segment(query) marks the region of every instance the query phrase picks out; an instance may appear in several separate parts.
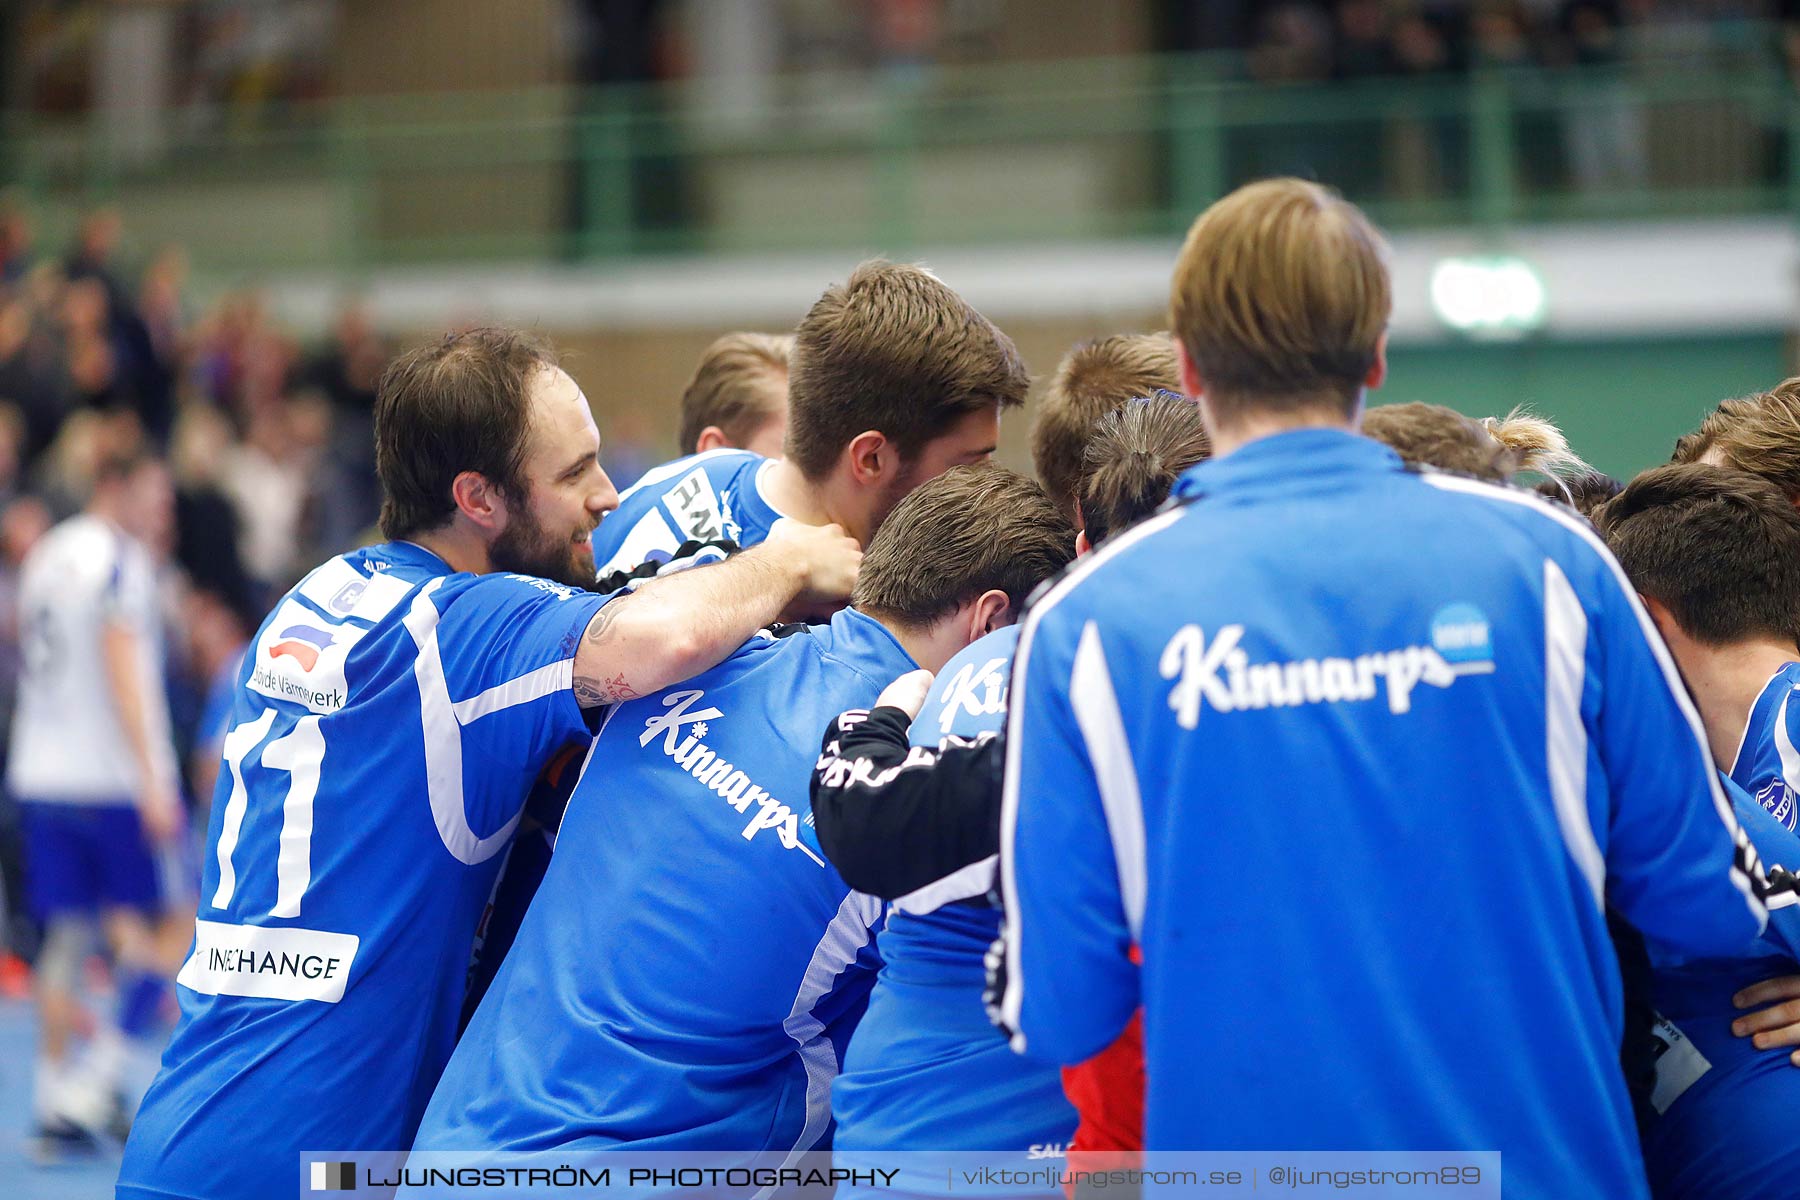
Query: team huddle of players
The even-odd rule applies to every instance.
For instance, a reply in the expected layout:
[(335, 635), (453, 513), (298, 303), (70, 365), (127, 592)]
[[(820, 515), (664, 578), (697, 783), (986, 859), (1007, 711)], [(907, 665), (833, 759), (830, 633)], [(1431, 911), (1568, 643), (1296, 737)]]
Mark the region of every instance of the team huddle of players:
[[(1620, 488), (1585, 468), (1548, 423), (1406, 404), (1360, 414), (1364, 388), (1380, 385), (1389, 300), (1376, 237), (1351, 207), (1315, 186), (1280, 180), (1234, 193), (1198, 222), (1174, 282), (1173, 334), (1118, 335), (1074, 348), (1049, 379), (1031, 428), (1037, 481), (986, 462), (1030, 380), (1008, 337), (924, 268), (870, 261), (824, 293), (788, 338), (733, 334), (712, 347), (688, 391), (681, 457), (615, 493), (585, 395), (539, 342), (503, 329), (460, 333), (406, 353), (383, 377), (376, 427), (385, 542), (325, 562), (279, 602), (247, 653), (212, 811), (193, 949), (179, 977), (182, 1019), (128, 1141), (119, 1197), (256, 1198), (295, 1186), (302, 1151), (830, 1150), (853, 1166), (901, 1149), (1027, 1155), (1150, 1148), (1501, 1149), (1516, 1195), (1642, 1194), (1685, 1196), (1781, 1195), (1796, 1159), (1778, 1121), (1800, 1082), (1782, 1047), (1799, 1042), (1800, 950), (1781, 864), (1800, 864), (1790, 694), (1800, 683), (1800, 386), (1722, 404), (1668, 465)], [(1296, 1026), (1268, 1039), (1244, 1031), (1285, 1011)], [(1414, 1012), (1428, 993), (1465, 1038)], [(1330, 584), (1283, 575), (1298, 558)]]

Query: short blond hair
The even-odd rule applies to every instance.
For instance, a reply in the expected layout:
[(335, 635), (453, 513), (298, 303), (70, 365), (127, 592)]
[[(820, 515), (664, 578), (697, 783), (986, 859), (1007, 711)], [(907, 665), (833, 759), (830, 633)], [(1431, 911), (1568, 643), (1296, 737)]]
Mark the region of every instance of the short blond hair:
[(1064, 356), (1047, 383), (1032, 422), (1029, 438), (1035, 472), (1046, 491), (1065, 512), (1074, 515), (1086, 450), (1097, 422), (1134, 399), (1181, 388), (1173, 338), (1166, 333), (1112, 335), (1078, 344)]
[(1291, 177), (1249, 184), (1220, 199), (1194, 222), (1179, 256), (1171, 285), (1171, 326), (1207, 388), (1207, 404), (1217, 416), (1245, 407), (1286, 410), (1329, 404), (1353, 411), (1378, 352), (1393, 306), (1383, 238), (1359, 210), (1326, 187)]
[(722, 335), (706, 348), (682, 395), (679, 446), (682, 455), (695, 454), (701, 433), (709, 426), (717, 426), (734, 446), (743, 446), (759, 429), (786, 408), (786, 382), (794, 336), (735, 331)]

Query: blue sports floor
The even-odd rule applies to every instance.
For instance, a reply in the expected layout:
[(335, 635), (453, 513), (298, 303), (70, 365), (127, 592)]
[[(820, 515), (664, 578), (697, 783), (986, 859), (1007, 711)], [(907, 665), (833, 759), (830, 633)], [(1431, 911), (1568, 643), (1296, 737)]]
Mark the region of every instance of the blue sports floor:
[(31, 1126), (33, 1065), (35, 1056), (35, 1023), (29, 1001), (0, 998), (0, 1198), (7, 1200), (105, 1200), (110, 1197), (118, 1168), (117, 1150), (102, 1152), (99, 1156), (49, 1167), (38, 1167), (28, 1158), (23, 1144)]

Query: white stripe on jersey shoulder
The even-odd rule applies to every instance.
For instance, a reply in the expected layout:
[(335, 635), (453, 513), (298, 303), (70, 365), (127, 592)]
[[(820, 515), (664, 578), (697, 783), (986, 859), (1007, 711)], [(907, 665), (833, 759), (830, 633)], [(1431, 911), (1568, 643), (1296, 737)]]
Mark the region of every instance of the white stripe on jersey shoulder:
[[(830, 1092), (838, 1070), (838, 1052), (813, 1009), (829, 993), (839, 974), (856, 961), (861, 949), (870, 942), (874, 925), (881, 916), (881, 901), (851, 890), (844, 898), (824, 932), (805, 971), (788, 1017), (782, 1027), (794, 1042), (807, 1076), (805, 1120), (802, 1132), (781, 1166), (792, 1167), (821, 1140), (830, 1122)], [(755, 1193), (753, 1200), (766, 1200), (776, 1190), (773, 1184)]]
[(640, 490), (668, 481), (688, 471), (696, 464), (725, 455), (752, 453), (735, 447), (722, 447), (685, 456), (646, 471), (639, 479), (618, 495), (621, 506)]
[[(1011, 708), (1008, 721), (1013, 731), (1023, 728), (1026, 691), (1023, 685), (1036, 632), (1043, 617), (1102, 565), (1125, 550), (1172, 527), (1189, 510), (1185, 504), (1151, 518), (1115, 536), (1075, 565), (1027, 610), (1014, 658), (1014, 672), (1008, 694)], [(1020, 910), (1014, 871), (1006, 870), (1000, 872), (1005, 917), (1002, 932), (1008, 958), (1007, 982), (1001, 1005), (1004, 1024), (1014, 1031), (1010, 1044), (1017, 1053), (1026, 1051), (1026, 1037), (1019, 1027), (1025, 982), (1021, 952), (1023, 936), (1018, 917)], [(1001, 858), (1010, 858), (1018, 821), (1021, 737), (1007, 738), (1001, 813)]]
[(1585, 678), (1589, 627), (1587, 615), (1561, 567), (1551, 558), (1544, 558), (1544, 599), (1547, 767), (1553, 806), (1566, 848), (1589, 887), (1597, 907), (1603, 910), (1606, 866), (1604, 856), (1598, 846), (1587, 807), (1587, 732), (1581, 710)]
[(1140, 940), (1147, 892), (1146, 848), (1141, 793), (1116, 693), (1096, 622), (1090, 620), (1084, 625), (1074, 658), (1069, 685), (1070, 704), (1088, 753), (1113, 849), (1122, 905), (1133, 941)]
[(949, 904), (984, 896), (992, 889), (999, 856), (995, 854), (967, 865), (952, 873), (892, 901), (892, 910), (910, 915), (926, 915)]
[[(1588, 546), (1612, 573), (1659, 668), (1667, 688), (1689, 726), (1707, 768), (1704, 772), (1717, 815), (1728, 830), (1740, 829), (1730, 802), (1713, 768), (1710, 745), (1702, 723), (1663, 639), (1643, 606), (1633, 585), (1594, 528), (1582, 517), (1523, 490), (1456, 476), (1426, 471), (1417, 477), (1428, 486), (1526, 508), (1566, 529)], [(1753, 915), (1760, 915), (1763, 910), (1748, 879), (1734, 866), (1730, 873), (1731, 883), (1739, 890)]]
[(448, 689), (437, 636), (440, 615), (430, 598), (444, 580), (440, 576), (420, 588), (402, 621), (418, 650), (413, 669), (419, 690), (428, 797), (435, 823), (445, 848), (456, 859), (471, 866), (485, 862), (508, 843), (524, 810), (515, 811), (500, 829), (485, 838), (478, 837), (468, 823), (464, 797), (461, 728)]
[(560, 691), (572, 688), (573, 657), (548, 664), (533, 671), (489, 688), (476, 696), (453, 704), (453, 710), (460, 725), (466, 725), (492, 713), (535, 701)]

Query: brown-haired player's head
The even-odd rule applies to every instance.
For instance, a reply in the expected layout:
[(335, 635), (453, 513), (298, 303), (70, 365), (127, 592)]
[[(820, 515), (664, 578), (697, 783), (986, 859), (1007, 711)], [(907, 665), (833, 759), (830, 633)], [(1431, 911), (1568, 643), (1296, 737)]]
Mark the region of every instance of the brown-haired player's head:
[[(1678, 438), (1670, 459), (1671, 463), (1686, 464), (1710, 461), (1708, 457), (1718, 439), (1725, 431), (1755, 414), (1761, 394), (1753, 394), (1748, 396), (1728, 398), (1719, 402), (1695, 430)], [(1722, 465), (1713, 460), (1712, 465)]]
[(1618, 496), (1598, 510), (1596, 522), (1637, 591), (1645, 596), (1672, 646), (1680, 650), (1680, 639), (1665, 628), (1671, 618), (1686, 638), (1714, 648), (1755, 640), (1776, 640), (1791, 652), (1800, 636), (1800, 514), (1773, 483), (1745, 472), (1699, 464), (1674, 464), (1650, 469), (1632, 480)]
[(1517, 473), (1530, 472), (1557, 478), (1587, 471), (1588, 467), (1572, 450), (1563, 434), (1553, 423), (1517, 408), (1502, 418), (1472, 419), (1441, 405), (1412, 402), (1371, 408), (1363, 417), (1362, 433), (1393, 448), (1409, 464), (1428, 466), (1497, 482), (1510, 481)]
[(789, 380), (789, 410), (785, 454), (812, 486), (837, 488), (836, 517), (865, 543), (905, 493), (950, 467), (985, 460), (997, 446), (999, 410), (1022, 405), (1030, 379), (1010, 339), (940, 280), (920, 267), (875, 260), (860, 265), (844, 284), (831, 286), (813, 306), (796, 330)]
[(1030, 592), (1074, 559), (1075, 529), (1035, 481), (1003, 468), (986, 463), (953, 468), (910, 493), (889, 515), (865, 552), (852, 604), (896, 630), (920, 666), (935, 671), (966, 644), (1017, 619)]
[(1775, 483), (1794, 503), (1800, 503), (1800, 376), (1785, 380), (1766, 392), (1722, 402), (1695, 432), (1677, 442), (1675, 461), (1705, 463), (1747, 471)]
[(1158, 391), (1180, 392), (1181, 380), (1173, 339), (1166, 333), (1113, 335), (1078, 344), (1066, 354), (1048, 380), (1034, 416), (1030, 432), (1030, 448), (1037, 476), (1052, 499), (1081, 524), (1076, 502), (1086, 451), (1097, 421), (1135, 398), (1149, 396)]
[(537, 575), (580, 587), (592, 582), (595, 573), (589, 537), (603, 515), (617, 506), (618, 496), (598, 462), (599, 436), (585, 397), (545, 343), (513, 329), (485, 328), (452, 334), (404, 353), (390, 364), (378, 384), (375, 414), (376, 469), (384, 489), (381, 530), (391, 540), (416, 540), (426, 536), (463, 546), (479, 568)]
[(709, 344), (684, 390), (681, 401), (679, 448), (682, 455), (721, 448), (742, 448), (770, 457), (779, 456), (785, 436), (788, 376), (793, 336), (733, 331)]
[(1210, 455), (1210, 443), (1195, 403), (1182, 397), (1165, 393), (1132, 401), (1099, 420), (1085, 454), (1079, 501), (1084, 523), (1079, 546), (1084, 550), (1153, 513), (1167, 498), (1180, 474)]
[(1385, 333), (1392, 305), (1384, 242), (1362, 212), (1329, 189), (1300, 179), (1282, 178), (1245, 185), (1218, 201), (1195, 221), (1178, 258), (1171, 285), (1171, 327), (1183, 354), (1186, 391), (1199, 397), (1215, 441), (1250, 417), (1271, 414), (1317, 422), (1348, 423), (1359, 410), (1365, 389), (1379, 386), (1385, 374)]

